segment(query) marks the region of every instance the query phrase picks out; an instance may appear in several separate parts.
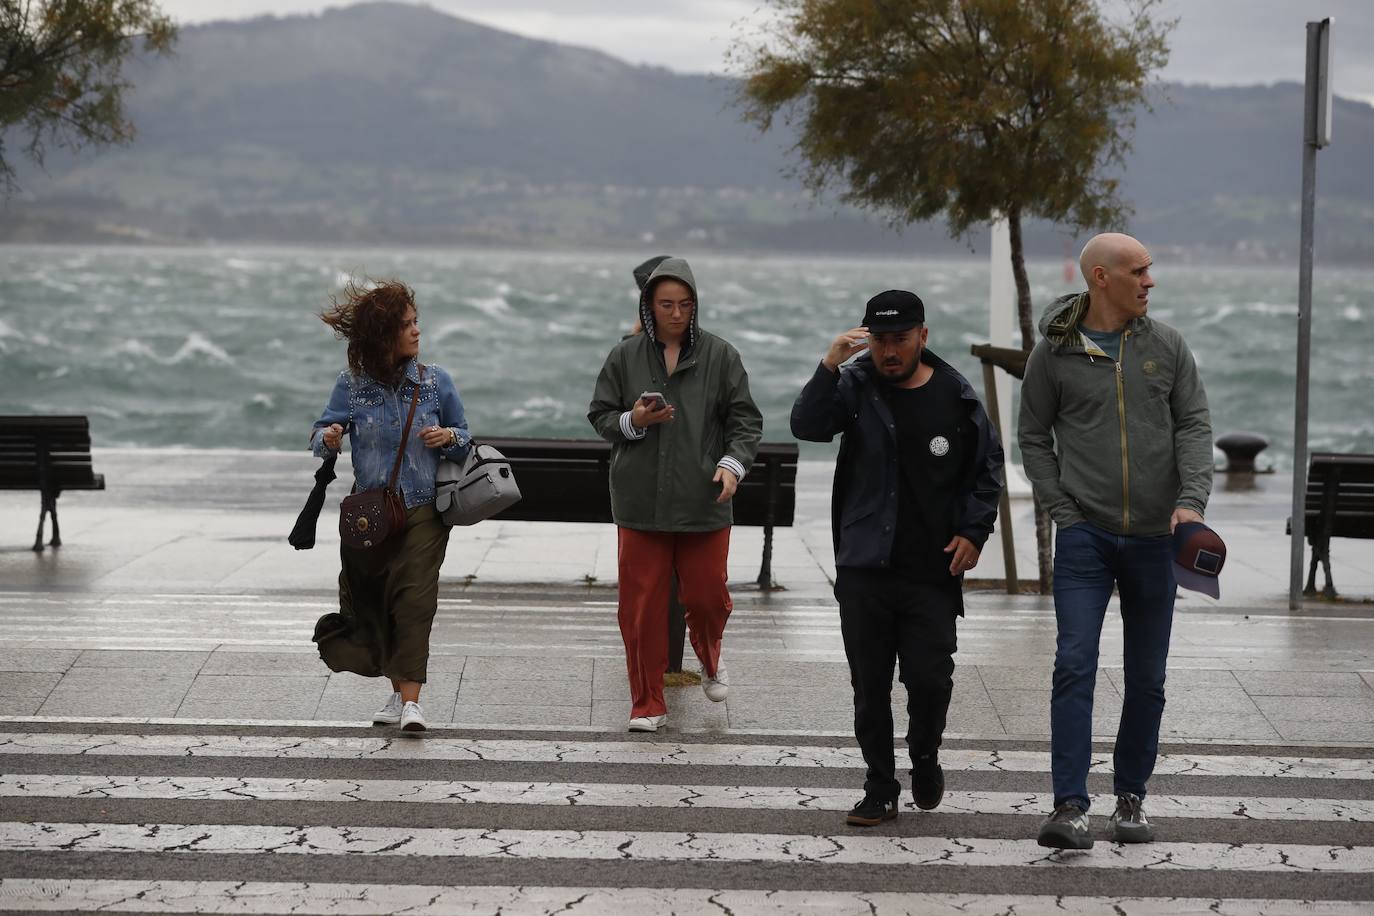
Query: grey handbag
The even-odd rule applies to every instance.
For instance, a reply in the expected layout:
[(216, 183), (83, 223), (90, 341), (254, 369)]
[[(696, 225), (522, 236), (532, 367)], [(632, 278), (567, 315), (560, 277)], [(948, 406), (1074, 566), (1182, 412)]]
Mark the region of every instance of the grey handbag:
[(461, 464), (441, 459), (436, 475), (436, 496), (435, 507), (444, 523), (451, 526), (469, 526), (497, 514), (520, 500), (521, 494), (508, 460), (497, 448), (474, 441)]

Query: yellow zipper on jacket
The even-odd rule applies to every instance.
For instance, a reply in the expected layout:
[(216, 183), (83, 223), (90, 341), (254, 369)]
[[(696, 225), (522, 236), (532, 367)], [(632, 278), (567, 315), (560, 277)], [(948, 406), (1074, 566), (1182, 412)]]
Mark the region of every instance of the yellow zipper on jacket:
[(1123, 534), (1129, 534), (1130, 520), (1129, 489), (1129, 452), (1127, 431), (1123, 365), (1127, 342), (1130, 333), (1129, 329), (1124, 329), (1120, 340), (1118, 358), (1115, 364), (1116, 378), (1116, 390), (1121, 442), (1123, 505)]

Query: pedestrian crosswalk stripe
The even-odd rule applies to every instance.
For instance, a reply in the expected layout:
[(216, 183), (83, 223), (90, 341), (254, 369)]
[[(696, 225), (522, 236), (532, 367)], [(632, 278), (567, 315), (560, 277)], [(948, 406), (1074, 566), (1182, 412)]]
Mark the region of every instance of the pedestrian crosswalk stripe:
[[(129, 776), (0, 774), (0, 797), (131, 800), (414, 803), (817, 811), (847, 811), (862, 794), (855, 787), (841, 788), (746, 786), (378, 779), (332, 779), (201, 776)], [(1266, 820), (1374, 823), (1374, 800), (1306, 798), (1150, 795), (1148, 808), (1152, 817), (1221, 820)], [(1040, 793), (947, 791), (939, 809), (941, 814), (1015, 814), (1042, 817), (1052, 806), (1052, 795)], [(1110, 807), (1110, 799), (1102, 798), (1103, 807)]]
[[(32, 733), (0, 733), (0, 754), (108, 756), (163, 756), (304, 759), (463, 760), (581, 763), (602, 764), (849, 768), (863, 766), (860, 752), (854, 747), (687, 743), (652, 741), (584, 741), (517, 739), (488, 740), (429, 737), (422, 740), (400, 737), (263, 735), (101, 734), (36, 732)], [(1363, 780), (1374, 780), (1374, 760), (1362, 758), (1251, 755), (1161, 754), (1154, 771), (1156, 776), (1209, 776)], [(954, 749), (941, 750), (940, 759), (945, 771), (1049, 772), (1049, 753), (1037, 751)], [(1111, 754), (1096, 753), (1089, 772), (1111, 772)]]
[(1094, 854), (1047, 850), (1032, 840), (880, 835), (823, 835), (646, 831), (423, 828), (317, 825), (295, 826), (157, 823), (147, 824), (41, 822), (0, 822), (0, 851), (55, 853), (60, 852), (384, 856), (680, 862), (715, 862), (908, 866), (1032, 867), (1074, 865), (1097, 869), (1156, 871), (1192, 870), (1299, 873), (1304, 872), (1367, 874), (1374, 872), (1374, 847), (1290, 844), (1250, 844), (1165, 842), (1107, 846)]
[(794, 916), (798, 913), (856, 916), (880, 913), (889, 916), (1064, 916), (1111, 913), (1133, 916), (1175, 916), (1186, 913), (1256, 916), (1318, 912), (1326, 916), (1368, 916), (1374, 901), (1321, 901), (1319, 910), (1307, 901), (1268, 899), (1173, 898), (820, 891), (773, 891), (733, 889), (638, 887), (482, 886), (290, 882), (92, 880), (0, 878), (0, 911), (193, 912), (211, 914), (274, 913), (373, 916), (402, 912), (412, 916), (435, 916), (458, 913), (674, 913), (680, 916), (731, 913), (741, 916)]

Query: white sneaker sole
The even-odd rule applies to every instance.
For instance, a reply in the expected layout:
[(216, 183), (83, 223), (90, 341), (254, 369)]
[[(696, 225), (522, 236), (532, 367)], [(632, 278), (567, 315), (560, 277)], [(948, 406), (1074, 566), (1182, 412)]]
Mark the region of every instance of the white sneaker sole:
[(372, 724), (382, 726), (399, 724), (401, 718), (399, 714), (392, 715), (390, 714), (376, 714), (372, 720)]
[(628, 732), (654, 733), (666, 724), (666, 717), (638, 717), (630, 720), (628, 727)]

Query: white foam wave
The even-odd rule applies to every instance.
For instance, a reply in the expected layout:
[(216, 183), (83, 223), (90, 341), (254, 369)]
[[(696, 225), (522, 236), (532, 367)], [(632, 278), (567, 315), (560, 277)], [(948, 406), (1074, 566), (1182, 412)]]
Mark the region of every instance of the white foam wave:
[(502, 296), (469, 299), (467, 303), (479, 311), (493, 318), (504, 318), (509, 316), (511, 312), (511, 307), (508, 301)]
[(149, 360), (167, 366), (179, 365), (199, 358), (223, 365), (233, 365), (234, 361), (224, 350), (198, 332), (192, 332), (172, 357), (162, 357), (145, 341), (135, 338), (126, 340), (111, 349), (111, 355), (120, 355)]
[(11, 338), (16, 339), (21, 341), (25, 339), (24, 335), (12, 327), (7, 324), (2, 320), (0, 320), (0, 339)]
[(442, 343), (454, 337), (470, 334), (472, 330), (468, 322), (458, 320), (446, 322), (433, 331), (428, 332), (427, 336), (432, 343)]
[(127, 339), (111, 350), (111, 355), (123, 355), (149, 359), (156, 362), (162, 362), (155, 350), (144, 341), (137, 339)]
[(1363, 320), (1363, 314), (1359, 307), (1354, 305), (1349, 305), (1344, 308), (1341, 314), (1346, 321), (1359, 322)]
[(781, 346), (788, 346), (791, 341), (785, 336), (778, 334), (749, 330), (745, 329), (734, 332), (736, 337), (754, 343)]
[(275, 399), (271, 394), (259, 392), (253, 395), (250, 401), (251, 406), (259, 407), (269, 411), (275, 408)]
[(207, 357), (210, 361), (225, 365), (233, 365), (233, 359), (221, 348), (197, 332), (192, 332), (177, 352), (166, 363), (170, 365), (177, 365), (199, 357)]
[(514, 419), (536, 418), (541, 419), (557, 419), (563, 415), (565, 408), (564, 402), (547, 396), (537, 396), (525, 400), (521, 406), (512, 410), (510, 416)]

